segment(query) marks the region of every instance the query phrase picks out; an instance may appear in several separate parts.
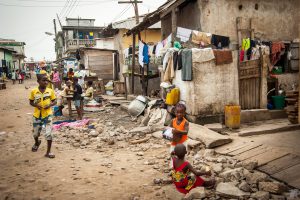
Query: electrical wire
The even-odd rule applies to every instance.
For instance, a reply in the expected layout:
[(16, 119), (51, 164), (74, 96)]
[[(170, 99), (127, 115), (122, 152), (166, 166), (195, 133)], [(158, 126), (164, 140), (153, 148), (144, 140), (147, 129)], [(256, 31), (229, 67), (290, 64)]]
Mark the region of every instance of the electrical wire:
[[(53, 8), (57, 7), (57, 8), (61, 7), (62, 8), (66, 6), (58, 5), (22, 5), (12, 4), (0, 3), (0, 6), (13, 7), (22, 7), (27, 8), (25, 7), (32, 8), (49, 8), (53, 7)], [(84, 4), (80, 4), (80, 6), (90, 6), (109, 2), (114, 1), (116, 0), (102, 0), (104, 1), (93, 2), (95, 3)]]
[(74, 0), (73, 4), (71, 5), (69, 11), (66, 15), (67, 18), (71, 12), (74, 8), (74, 7), (78, 0)]
[(112, 23), (119, 19), (121, 17), (130, 9), (131, 5), (130, 3), (127, 7), (124, 7), (126, 8), (122, 10), (117, 16), (113, 18)]

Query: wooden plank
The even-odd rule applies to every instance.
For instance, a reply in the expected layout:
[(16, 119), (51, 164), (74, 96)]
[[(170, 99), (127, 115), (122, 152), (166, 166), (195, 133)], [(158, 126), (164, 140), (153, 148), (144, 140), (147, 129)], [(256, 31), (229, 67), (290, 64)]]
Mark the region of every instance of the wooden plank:
[(254, 149), (253, 149), (243, 153), (233, 157), (241, 161), (252, 158), (253, 157), (261, 154), (264, 153), (270, 149), (271, 149), (270, 147), (262, 146), (259, 147)]
[(246, 145), (248, 145), (248, 143), (246, 142), (242, 142), (244, 143), (239, 143), (235, 145), (229, 144), (230, 145), (225, 145), (221, 147), (218, 147), (216, 150), (216, 152), (220, 154), (227, 155), (228, 153), (242, 148)]
[(249, 144), (251, 145), (244, 146), (244, 147), (228, 153), (228, 155), (233, 156), (235, 156), (245, 152), (259, 147), (263, 145), (261, 144)]
[(300, 157), (296, 155), (292, 154), (289, 154), (283, 157), (270, 162), (265, 165), (262, 166), (258, 168), (260, 170), (270, 175), (277, 173), (295, 165), (300, 164)]
[(289, 168), (274, 174), (272, 176), (275, 178), (285, 182), (289, 185), (297, 188), (300, 189), (300, 164), (296, 165), (295, 165)]
[(266, 151), (263, 153), (252, 157), (246, 160), (253, 161), (257, 161), (259, 166), (266, 164), (272, 161), (287, 155), (289, 153), (279, 149), (273, 149)]

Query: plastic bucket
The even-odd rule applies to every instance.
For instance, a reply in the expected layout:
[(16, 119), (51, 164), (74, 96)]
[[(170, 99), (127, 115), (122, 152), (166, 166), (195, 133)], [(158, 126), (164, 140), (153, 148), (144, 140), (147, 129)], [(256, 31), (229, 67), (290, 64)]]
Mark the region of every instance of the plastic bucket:
[(272, 96), (272, 98), (275, 109), (280, 109), (280, 110), (284, 109), (285, 105), (285, 96)]
[(225, 123), (226, 127), (236, 129), (240, 127), (241, 110), (241, 107), (239, 106), (225, 106)]

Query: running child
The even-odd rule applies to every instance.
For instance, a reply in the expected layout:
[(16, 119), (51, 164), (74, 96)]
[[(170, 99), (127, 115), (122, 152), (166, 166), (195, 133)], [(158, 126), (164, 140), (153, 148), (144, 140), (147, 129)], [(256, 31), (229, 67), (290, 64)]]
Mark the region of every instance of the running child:
[(46, 74), (37, 74), (37, 81), (39, 85), (38, 87), (33, 89), (30, 94), (29, 100), (31, 106), (35, 107), (33, 115), (33, 135), (35, 142), (32, 148), (32, 151), (35, 152), (37, 151), (42, 141), (38, 139), (43, 129), (45, 130), (44, 133), (45, 138), (47, 141), (47, 149), (45, 157), (54, 159), (55, 155), (51, 153), (52, 139), (53, 139), (52, 130), (52, 111), (51, 107), (56, 105), (56, 98), (55, 94), (53, 90), (47, 87), (48, 81), (49, 81)]
[[(191, 164), (187, 161), (185, 161), (185, 156), (187, 153), (186, 147), (182, 144), (177, 144), (175, 147), (174, 151), (174, 155), (172, 159), (173, 161), (173, 169), (171, 172), (172, 179), (174, 184), (175, 185), (177, 190), (181, 193), (186, 194), (191, 190), (194, 188), (202, 186), (209, 188), (213, 188), (215, 184), (215, 180), (213, 179), (207, 181), (203, 180), (200, 176), (204, 176), (205, 175), (210, 176), (211, 172), (210, 171), (202, 173), (193, 168)], [(195, 174), (193, 175), (195, 176), (191, 176), (191, 173)]]

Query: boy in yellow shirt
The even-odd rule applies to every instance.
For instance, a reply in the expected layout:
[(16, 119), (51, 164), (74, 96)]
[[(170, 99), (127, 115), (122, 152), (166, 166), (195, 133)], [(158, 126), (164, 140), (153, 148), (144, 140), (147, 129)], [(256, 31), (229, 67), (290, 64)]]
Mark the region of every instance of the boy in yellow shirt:
[(45, 157), (54, 159), (55, 155), (51, 153), (52, 137), (52, 111), (51, 107), (56, 105), (56, 98), (55, 94), (53, 90), (46, 87), (49, 81), (46, 74), (37, 74), (37, 81), (40, 85), (32, 90), (29, 98), (31, 106), (35, 107), (33, 115), (33, 135), (35, 142), (32, 148), (32, 151), (35, 152), (37, 151), (42, 141), (38, 139), (42, 130), (44, 127), (45, 131), (44, 134), (47, 141), (47, 151)]

